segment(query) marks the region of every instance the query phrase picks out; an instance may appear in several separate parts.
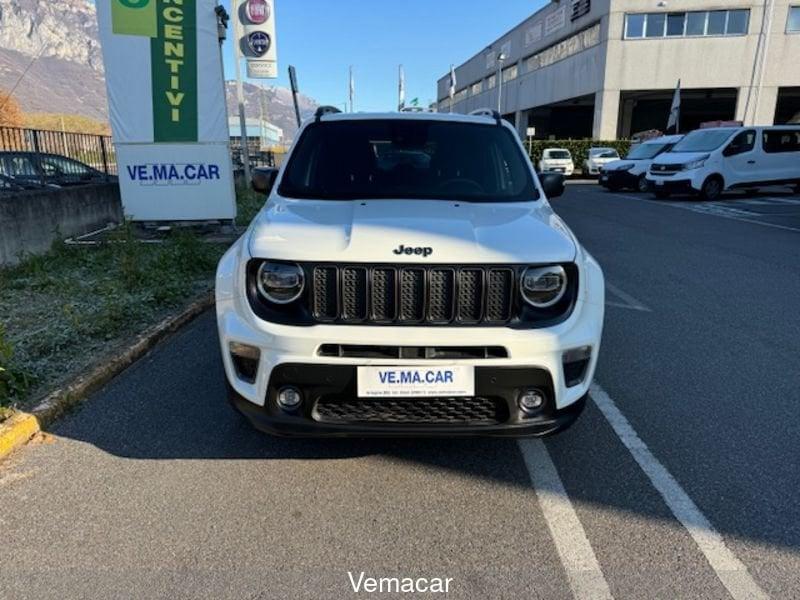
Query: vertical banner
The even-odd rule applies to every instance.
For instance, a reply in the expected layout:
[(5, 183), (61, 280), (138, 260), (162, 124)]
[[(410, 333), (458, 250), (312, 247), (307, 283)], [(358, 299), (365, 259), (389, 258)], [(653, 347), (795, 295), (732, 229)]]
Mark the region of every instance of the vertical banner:
[(236, 213), (220, 49), (215, 9), (217, 0), (97, 0), (98, 21), (105, 66), (110, 118), (116, 150), (123, 207), (126, 215), (136, 220), (190, 220), (233, 219)]
[(277, 78), (278, 74), (276, 33), (274, 0), (234, 0), (237, 7), (236, 16), (241, 24), (242, 38), (238, 40), (240, 53), (246, 58), (248, 78)]

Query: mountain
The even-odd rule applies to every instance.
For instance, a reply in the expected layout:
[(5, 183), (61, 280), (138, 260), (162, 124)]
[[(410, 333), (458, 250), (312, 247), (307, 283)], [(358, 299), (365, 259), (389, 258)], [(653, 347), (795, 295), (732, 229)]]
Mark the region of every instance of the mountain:
[[(263, 98), (264, 104), (264, 118), (268, 121), (283, 129), (284, 139), (291, 140), (297, 130), (296, 119), (291, 91), (286, 88), (275, 86), (262, 87), (246, 82), (243, 85), (245, 112), (247, 118), (260, 118), (262, 113), (261, 104)], [(226, 86), (226, 92), (229, 116), (233, 117), (238, 116), (238, 106), (236, 92), (236, 85), (234, 81), (227, 81)], [(306, 118), (316, 110), (318, 103), (314, 100), (302, 94), (298, 94), (298, 103), (300, 107), (301, 118)]]
[[(103, 120), (108, 118), (103, 64), (94, 3), (87, 0), (0, 0), (0, 89), (10, 91), (24, 71), (28, 70), (13, 94), (24, 111), (72, 114)], [(284, 130), (285, 139), (290, 140), (296, 130), (296, 126), (290, 91), (282, 87), (265, 87), (266, 119)], [(246, 113), (250, 117), (259, 117), (260, 92), (259, 86), (244, 83)], [(235, 86), (229, 81), (227, 87), (229, 114), (236, 115)], [(299, 99), (304, 116), (313, 111), (318, 103), (302, 95)]]

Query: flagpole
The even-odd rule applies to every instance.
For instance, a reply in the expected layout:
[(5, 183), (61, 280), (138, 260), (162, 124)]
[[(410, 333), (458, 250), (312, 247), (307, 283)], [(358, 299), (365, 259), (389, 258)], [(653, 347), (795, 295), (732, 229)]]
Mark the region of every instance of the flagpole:
[(354, 112), (354, 82), (353, 69), (352, 64), (349, 68), (349, 89), (350, 111), (351, 113)]

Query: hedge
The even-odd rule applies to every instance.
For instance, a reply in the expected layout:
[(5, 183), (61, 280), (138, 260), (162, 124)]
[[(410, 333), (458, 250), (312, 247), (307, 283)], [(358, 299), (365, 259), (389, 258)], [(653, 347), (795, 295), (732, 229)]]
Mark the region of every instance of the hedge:
[(631, 144), (630, 140), (598, 140), (584, 139), (574, 140), (570, 139), (568, 140), (533, 140), (530, 146), (527, 140), (524, 140), (524, 144), (530, 155), (533, 164), (538, 167), (538, 163), (541, 157), (543, 150), (550, 148), (563, 148), (569, 150), (572, 155), (576, 169), (582, 169), (584, 161), (588, 158), (588, 149), (595, 147), (608, 147), (616, 149), (622, 158), (629, 152)]

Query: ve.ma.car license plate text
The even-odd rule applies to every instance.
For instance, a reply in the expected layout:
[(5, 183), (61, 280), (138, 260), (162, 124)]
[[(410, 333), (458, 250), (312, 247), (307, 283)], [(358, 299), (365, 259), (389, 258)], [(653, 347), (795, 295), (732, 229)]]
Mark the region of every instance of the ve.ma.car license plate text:
[(403, 366), (379, 367), (357, 367), (357, 385), (359, 397), (409, 397), (474, 396), (474, 367), (465, 365)]

